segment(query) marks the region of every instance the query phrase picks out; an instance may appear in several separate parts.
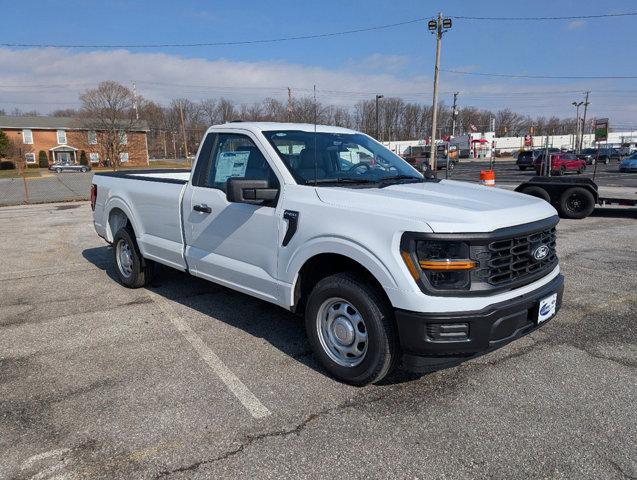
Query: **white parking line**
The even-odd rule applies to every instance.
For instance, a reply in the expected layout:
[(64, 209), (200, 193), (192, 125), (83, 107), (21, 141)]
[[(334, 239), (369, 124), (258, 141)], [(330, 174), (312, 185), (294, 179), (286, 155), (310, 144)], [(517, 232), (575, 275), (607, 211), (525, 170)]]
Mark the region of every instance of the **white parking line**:
[(220, 379), (250, 413), (255, 418), (262, 418), (272, 414), (259, 400), (221, 360), (189, 326), (185, 321), (175, 314), (171, 306), (167, 300), (154, 292), (148, 291), (149, 295), (182, 336), (188, 341), (198, 354), (216, 374)]

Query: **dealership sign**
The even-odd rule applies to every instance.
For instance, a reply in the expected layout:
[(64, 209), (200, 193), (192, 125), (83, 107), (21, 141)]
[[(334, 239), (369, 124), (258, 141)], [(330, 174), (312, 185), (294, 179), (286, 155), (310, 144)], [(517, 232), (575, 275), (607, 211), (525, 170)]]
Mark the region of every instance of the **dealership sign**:
[(608, 139), (608, 132), (609, 118), (604, 118), (600, 119), (596, 119), (594, 128), (595, 136), (595, 142), (605, 141), (609, 140)]

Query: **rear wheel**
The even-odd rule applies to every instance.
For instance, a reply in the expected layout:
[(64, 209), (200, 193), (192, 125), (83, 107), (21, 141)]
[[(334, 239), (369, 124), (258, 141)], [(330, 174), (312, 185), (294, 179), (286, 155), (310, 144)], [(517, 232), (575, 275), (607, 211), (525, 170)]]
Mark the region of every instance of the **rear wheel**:
[(566, 170), (564, 166), (562, 166), (564, 165), (560, 166), (557, 172), (558, 177), (559, 176), (563, 176), (565, 174)]
[(84, 173), (88, 170), (84, 167), (83, 167), (79, 170), (83, 173)]
[(361, 277), (351, 273), (340, 273), (325, 278), (316, 284), (309, 297), (305, 317), (307, 335), (315, 354), (324, 367), (337, 378), (345, 382), (360, 386), (379, 381), (389, 374), (395, 367), (399, 357), (398, 339), (391, 308), (376, 289)]
[(604, 158), (603, 162), (606, 166), (607, 165), (610, 163), (610, 159), (607, 157), (608, 158)]
[(561, 195), (559, 205), (560, 213), (563, 217), (573, 219), (581, 219), (586, 217), (591, 214), (595, 206), (595, 200), (593, 194), (585, 188), (579, 187), (573, 187), (568, 189)]
[(526, 171), (526, 168), (528, 167), (524, 166), (519, 166), (519, 170), (522, 171)]
[(55, 169), (56, 173), (61, 173), (62, 171), (62, 169), (61, 168), (57, 168)]
[(544, 189), (538, 186), (530, 186), (525, 188), (520, 192), (525, 194), (540, 198), (550, 203), (550, 196), (548, 192)]
[(578, 169), (577, 173), (580, 174), (581, 174), (586, 170), (586, 166), (584, 165), (583, 165)]
[(136, 242), (130, 230), (126, 228), (121, 228), (115, 235), (113, 241), (113, 250), (115, 267), (120, 281), (124, 286), (131, 288), (139, 288), (148, 284), (152, 277), (154, 264), (150, 261), (146, 260), (142, 257)]

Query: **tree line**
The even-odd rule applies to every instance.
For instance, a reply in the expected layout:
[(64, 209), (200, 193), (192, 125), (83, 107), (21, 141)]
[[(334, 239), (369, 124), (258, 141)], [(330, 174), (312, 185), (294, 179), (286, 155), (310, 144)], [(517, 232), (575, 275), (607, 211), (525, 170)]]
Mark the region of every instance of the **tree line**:
[[(285, 102), (271, 97), (252, 103), (241, 103), (222, 97), (194, 101), (184, 97), (173, 99), (167, 106), (137, 96), (128, 88), (115, 82), (103, 82), (94, 89), (89, 89), (80, 95), (81, 108), (52, 111), (49, 115), (80, 118), (101, 130), (113, 131), (105, 136), (108, 143), (105, 149), (117, 157), (117, 132), (138, 119), (147, 122), (149, 129), (148, 144), (151, 157), (181, 157), (196, 152), (202, 136), (208, 126), (235, 120), (313, 123), (335, 125), (355, 129), (376, 137), (377, 133), (376, 99), (361, 100), (350, 106), (335, 105), (315, 100), (312, 96), (294, 97)], [(489, 131), (495, 123), (496, 136), (567, 134), (575, 132), (576, 122), (575, 118), (533, 117), (507, 108), (495, 111), (468, 106), (457, 109), (455, 132), (459, 134), (471, 131)], [(385, 97), (378, 102), (378, 138), (383, 141), (426, 139), (430, 136), (432, 107), (426, 104), (406, 101), (397, 97)], [(452, 134), (453, 115), (451, 107), (441, 102), (439, 109), (437, 137), (443, 137)], [(9, 114), (37, 114), (37, 112), (22, 112), (16, 109)]]

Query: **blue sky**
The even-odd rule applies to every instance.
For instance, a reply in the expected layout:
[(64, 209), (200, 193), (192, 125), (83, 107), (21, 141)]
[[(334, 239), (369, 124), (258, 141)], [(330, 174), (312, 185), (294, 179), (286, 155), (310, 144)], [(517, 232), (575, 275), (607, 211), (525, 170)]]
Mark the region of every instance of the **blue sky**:
[[(25, 49), (0, 47), (0, 85), (66, 84), (65, 92), (26, 87), (20, 88), (0, 87), (0, 108), (11, 108), (10, 102), (36, 103), (52, 106), (68, 102), (70, 107), (77, 103), (77, 93), (90, 83), (112, 78), (128, 84), (135, 80), (141, 93), (158, 101), (167, 101), (171, 95), (199, 97), (224, 95), (248, 103), (268, 95), (283, 96), (285, 86), (292, 86), (299, 95), (309, 92), (315, 83), (324, 100), (348, 104), (373, 92), (402, 94), (411, 100), (429, 101), (435, 41), (421, 23), (377, 31), (320, 39), (241, 46), (141, 49)], [(636, 11), (636, 1), (538, 0), (533, 2), (489, 1), (333, 1), (184, 1), (32, 1), (4, 2), (0, 43), (91, 44), (179, 43), (245, 40), (323, 33), (404, 21), (434, 15), (440, 8), (447, 15), (480, 16), (558, 16)], [(636, 75), (634, 56), (636, 16), (623, 18), (544, 22), (456, 20), (452, 30), (444, 36), (441, 68), (481, 72), (563, 75)], [(459, 90), (461, 103), (494, 108), (505, 106), (533, 114), (569, 116), (571, 101), (579, 94), (559, 93), (591, 89), (591, 109), (599, 114), (614, 117), (621, 123), (637, 123), (637, 80), (515, 80), (442, 74), (442, 98), (450, 100), (452, 91)], [(519, 92), (539, 92), (529, 96)], [(160, 86), (150, 82), (172, 84)]]

